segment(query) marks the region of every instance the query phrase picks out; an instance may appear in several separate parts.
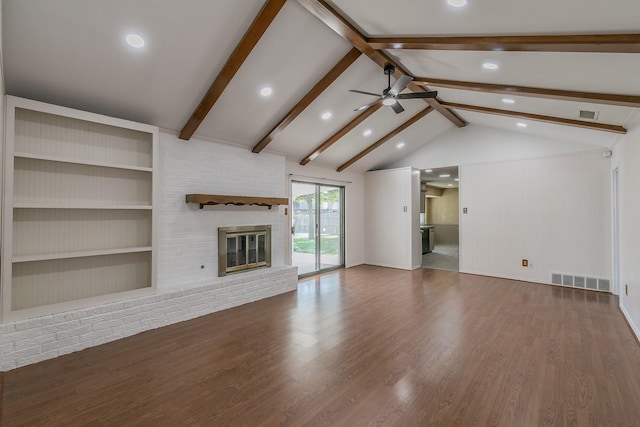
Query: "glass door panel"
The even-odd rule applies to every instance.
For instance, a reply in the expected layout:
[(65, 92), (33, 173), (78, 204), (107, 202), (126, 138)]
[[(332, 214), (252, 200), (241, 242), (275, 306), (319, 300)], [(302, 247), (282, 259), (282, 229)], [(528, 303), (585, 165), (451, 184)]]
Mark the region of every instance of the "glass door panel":
[(292, 264), (298, 267), (298, 274), (300, 275), (312, 273), (318, 270), (316, 246), (316, 235), (317, 223), (316, 218), (317, 196), (316, 185), (312, 184), (294, 181), (292, 184), (292, 230)]
[(342, 246), (342, 187), (320, 186), (320, 216), (318, 237), (321, 241), (319, 246), (320, 270), (325, 269), (338, 267), (343, 265)]

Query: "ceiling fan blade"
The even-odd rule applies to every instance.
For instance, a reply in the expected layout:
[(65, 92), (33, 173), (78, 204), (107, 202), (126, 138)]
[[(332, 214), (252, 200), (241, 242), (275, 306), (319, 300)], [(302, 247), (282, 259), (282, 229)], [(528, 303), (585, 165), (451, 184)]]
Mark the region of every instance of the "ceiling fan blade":
[(380, 100), (377, 100), (373, 102), (362, 106), (358, 108), (353, 110), (354, 111), (362, 111), (380, 102)]
[(410, 82), (414, 79), (411, 77), (406, 75), (402, 75), (400, 78), (399, 77), (389, 91), (389, 93), (393, 95), (397, 95), (405, 89), (409, 82)]
[(390, 106), (394, 111), (397, 114), (401, 113), (405, 110), (404, 109), (398, 102), (396, 102)]
[(433, 98), (437, 97), (438, 92), (436, 91), (429, 91), (427, 92), (417, 92), (413, 93), (401, 94), (397, 96), (397, 99), (416, 99)]
[(362, 94), (376, 96), (381, 96), (378, 94), (357, 90), (349, 90), (349, 92), (352, 92)]

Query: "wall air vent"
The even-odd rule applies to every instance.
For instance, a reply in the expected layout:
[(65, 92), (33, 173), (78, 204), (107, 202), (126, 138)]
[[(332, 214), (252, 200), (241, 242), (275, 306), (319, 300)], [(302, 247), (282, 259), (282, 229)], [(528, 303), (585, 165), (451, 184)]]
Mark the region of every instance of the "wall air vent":
[(583, 119), (596, 120), (597, 120), (598, 116), (598, 112), (595, 111), (581, 110), (579, 112), (579, 117)]
[(566, 274), (552, 273), (551, 276), (551, 283), (555, 285), (593, 290), (607, 292), (611, 292), (611, 287), (609, 279), (596, 278), (583, 276), (575, 276)]

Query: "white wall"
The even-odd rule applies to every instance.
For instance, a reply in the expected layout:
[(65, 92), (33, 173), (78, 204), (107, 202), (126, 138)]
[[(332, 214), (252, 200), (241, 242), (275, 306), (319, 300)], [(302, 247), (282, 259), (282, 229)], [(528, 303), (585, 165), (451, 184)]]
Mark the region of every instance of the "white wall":
[(421, 253), (420, 249), (421, 239), (419, 231), (419, 173), (411, 168), (400, 168), (396, 169), (367, 172), (365, 176), (365, 263), (374, 265), (405, 269), (419, 268)]
[(160, 181), (158, 208), (158, 290), (176, 287), (193, 287), (203, 283), (210, 283), (218, 275), (217, 260), (217, 227), (270, 224), (272, 227), (272, 266), (285, 266), (285, 233), (288, 220), (284, 213), (286, 206), (273, 207), (270, 211), (267, 207), (226, 205), (206, 206), (201, 211), (198, 205), (185, 203), (185, 194), (192, 193), (274, 197), (285, 197), (285, 159), (281, 156), (264, 153), (257, 155), (244, 148), (193, 138), (189, 142), (178, 139), (176, 135), (160, 132), (160, 164), (158, 170)]
[(395, 163), (390, 167), (402, 167), (431, 168), (500, 161), (526, 159), (551, 156), (573, 152), (594, 150), (596, 147), (569, 141), (557, 140), (533, 136), (518, 132), (513, 132), (473, 125), (462, 128), (454, 128), (442, 135)]
[[(612, 168), (619, 168), (619, 186), (620, 228), (619, 232), (620, 244), (620, 307), (640, 340), (640, 262), (639, 258), (640, 250), (640, 198), (638, 188), (640, 181), (640, 113), (629, 127), (629, 132), (614, 149), (614, 156), (612, 162)], [(628, 284), (628, 295), (625, 294), (625, 284)]]
[[(468, 208), (468, 213), (460, 216), (460, 271), (470, 273), (547, 283), (551, 283), (551, 272), (607, 279), (611, 279), (610, 254), (610, 160), (600, 150), (545, 158), (466, 165), (460, 166), (460, 208)], [(528, 259), (530, 268), (522, 267), (521, 259)]]
[[(363, 219), (365, 215), (364, 206), (364, 174), (360, 173), (347, 171), (339, 173), (332, 169), (311, 165), (301, 166), (296, 160), (286, 160), (286, 174), (287, 178), (284, 190), (288, 198), (291, 190), (291, 180), (305, 181), (345, 186), (345, 267), (352, 267), (364, 263), (364, 223)], [(287, 263), (291, 265), (291, 239), (286, 237), (286, 255)], [(287, 218), (289, 231), (291, 226), (291, 217)]]

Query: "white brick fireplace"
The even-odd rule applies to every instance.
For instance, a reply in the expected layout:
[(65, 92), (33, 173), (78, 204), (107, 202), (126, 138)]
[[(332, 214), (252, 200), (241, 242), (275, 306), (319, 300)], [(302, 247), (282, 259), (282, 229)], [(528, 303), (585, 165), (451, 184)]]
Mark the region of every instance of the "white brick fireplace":
[[(193, 318), (297, 289), (297, 268), (285, 265), (287, 219), (285, 206), (275, 206), (271, 209), (258, 206), (206, 206), (201, 210), (197, 205), (185, 203), (185, 194), (194, 193), (222, 194), (242, 196), (286, 197), (285, 159), (281, 156), (263, 153), (258, 156), (246, 149), (194, 138), (186, 143), (170, 133), (160, 133), (160, 147), (158, 219), (158, 269), (156, 294), (24, 320), (0, 324), (0, 370), (4, 371), (136, 334), (148, 330)], [(271, 267), (218, 278), (218, 227), (250, 226), (263, 223), (271, 227)]]

